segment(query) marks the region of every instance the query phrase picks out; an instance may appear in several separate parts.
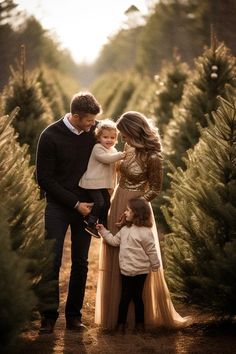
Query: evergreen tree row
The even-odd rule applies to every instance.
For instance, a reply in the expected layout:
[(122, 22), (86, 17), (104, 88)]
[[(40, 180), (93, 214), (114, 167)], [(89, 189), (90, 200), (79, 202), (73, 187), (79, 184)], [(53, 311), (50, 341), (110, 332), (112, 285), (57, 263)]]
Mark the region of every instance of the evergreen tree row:
[(189, 151), (186, 160), (186, 170), (173, 168), (172, 176), (170, 206), (163, 209), (172, 232), (165, 236), (165, 248), (166, 274), (169, 285), (174, 295), (178, 300), (190, 303), (205, 311), (225, 317), (233, 318), (236, 314), (236, 301), (235, 297), (236, 289), (236, 144), (236, 94), (230, 86), (227, 92), (227, 99), (218, 98), (220, 105), (216, 112), (212, 112), (212, 119), (208, 118), (208, 128), (201, 129), (201, 136), (197, 145)]
[(212, 111), (216, 110), (219, 103), (217, 99), (218, 95), (225, 97), (225, 85), (229, 84), (236, 88), (236, 59), (231, 53), (229, 49), (222, 43), (218, 43), (216, 38), (213, 37), (211, 47), (205, 49), (202, 55), (196, 59), (194, 68), (185, 83), (182, 93), (181, 99), (173, 109), (173, 116), (163, 130), (163, 144), (165, 160), (165, 175), (162, 192), (160, 198), (155, 201), (155, 209), (157, 218), (163, 225), (166, 230), (168, 228), (160, 208), (161, 205), (168, 205), (168, 199), (171, 193), (170, 184), (168, 161), (172, 163), (175, 167), (185, 168), (184, 158), (186, 157), (186, 152), (198, 142), (200, 134), (200, 127), (204, 127), (208, 125), (208, 119), (212, 119)]
[[(54, 71), (49, 69), (45, 66), (31, 71), (26, 70), (25, 49), (22, 45), (22, 51), (20, 60), (15, 67), (11, 67), (11, 75), (0, 96), (1, 104), (1, 112), (5, 115), (10, 114), (16, 107), (20, 108), (17, 115), (12, 123), (18, 135), (18, 140), (21, 145), (26, 144), (29, 146), (29, 153), (31, 157), (30, 163), (34, 165), (36, 152), (37, 142), (40, 134), (46, 126), (62, 117), (65, 113), (69, 106), (70, 100), (70, 96), (66, 92), (66, 88), (61, 86), (59, 74)], [(72, 91), (68, 86), (68, 92)]]
[(231, 48), (234, 55), (236, 54), (236, 47), (234, 37), (235, 26), (236, 4), (234, 0), (206, 0), (202, 1), (190, 0), (181, 1), (179, 0), (148, 1), (148, 11), (145, 16), (135, 7), (131, 7), (126, 13), (127, 19), (121, 28), (117, 33), (110, 37), (107, 43), (103, 48), (95, 64), (95, 69), (98, 75), (112, 71), (124, 72), (126, 71), (135, 70), (150, 77), (154, 76), (162, 67), (163, 60), (171, 60), (173, 48), (177, 47), (184, 62), (187, 62), (191, 67), (193, 64), (193, 60), (202, 53), (204, 46), (210, 46), (210, 40), (209, 34), (213, 25), (215, 32), (220, 41), (224, 41), (227, 47)]
[(30, 157), (27, 152), (27, 145), (20, 146), (16, 139), (17, 138), (12, 123), (16, 116), (17, 112), (15, 111), (9, 116), (0, 116), (0, 221), (1, 255), (0, 260), (1, 264), (0, 271), (0, 316), (1, 320), (0, 331), (0, 345), (2, 349), (7, 346), (16, 339), (17, 335), (30, 320), (32, 315), (38, 308), (40, 300), (42, 300), (48, 289), (44, 288), (40, 285), (40, 280), (43, 274), (47, 274), (50, 265), (52, 260), (51, 251), (52, 244), (44, 241), (44, 235), (43, 214), (44, 204), (42, 200), (39, 200), (39, 191), (34, 179), (34, 167), (29, 165)]
[(185, 156), (186, 151), (197, 143), (200, 135), (199, 126), (203, 127), (207, 126), (206, 114), (211, 118), (211, 112), (216, 110), (218, 104), (217, 95), (225, 97), (225, 85), (229, 84), (236, 88), (236, 58), (231, 53), (229, 49), (222, 43), (217, 43), (217, 40), (213, 37), (211, 47), (205, 49), (202, 55), (196, 59), (194, 69), (189, 77), (188, 81), (185, 86), (185, 90), (179, 106), (174, 112), (174, 116), (166, 127), (164, 134), (164, 146), (166, 157), (176, 166), (184, 167), (183, 157)]
[(24, 12), (18, 10), (18, 5), (16, 0), (2, 0), (0, 3), (0, 50), (1, 54), (0, 59), (0, 89), (1, 91), (6, 84), (10, 75), (10, 66), (14, 64), (16, 59), (19, 56), (21, 44), (25, 45), (27, 56), (27, 66), (29, 70), (33, 70), (43, 65), (47, 65), (48, 68), (58, 71), (72, 83), (78, 83), (80, 74), (78, 65), (73, 60), (69, 51), (61, 49), (57, 39), (49, 31), (44, 29), (38, 20), (32, 16), (30, 17)]

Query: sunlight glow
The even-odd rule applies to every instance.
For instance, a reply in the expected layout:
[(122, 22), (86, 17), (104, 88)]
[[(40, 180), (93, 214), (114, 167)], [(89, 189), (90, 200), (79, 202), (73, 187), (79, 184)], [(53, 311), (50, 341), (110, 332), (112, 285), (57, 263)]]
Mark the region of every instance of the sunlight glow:
[(94, 61), (103, 45), (107, 42), (107, 38), (120, 28), (125, 18), (124, 12), (133, 4), (144, 14), (146, 13), (146, 4), (147, 0), (119, 0), (115, 1), (107, 0), (88, 0), (84, 1), (76, 0), (69, 0), (65, 1), (61, 0), (16, 0), (20, 10), (26, 10), (28, 14), (32, 14), (37, 18), (44, 28), (53, 33), (55, 38), (61, 43), (63, 48), (69, 49), (75, 61), (80, 62), (90, 62)]

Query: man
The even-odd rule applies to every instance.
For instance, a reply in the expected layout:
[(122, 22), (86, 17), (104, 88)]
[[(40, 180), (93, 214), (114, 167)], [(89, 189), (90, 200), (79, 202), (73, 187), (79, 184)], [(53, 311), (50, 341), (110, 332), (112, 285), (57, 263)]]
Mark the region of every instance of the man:
[(51, 290), (47, 301), (41, 308), (41, 324), (40, 333), (52, 333), (58, 316), (59, 300), (59, 275), (66, 232), (69, 226), (71, 230), (71, 269), (68, 294), (65, 308), (66, 328), (72, 330), (80, 330), (86, 327), (81, 322), (81, 311), (83, 303), (88, 267), (88, 254), (91, 237), (85, 230), (84, 217), (90, 213), (92, 204), (88, 202), (84, 191), (78, 185), (80, 178), (86, 170), (89, 158), (93, 147), (96, 142), (94, 134), (96, 116), (102, 111), (99, 104), (91, 93), (83, 92), (74, 95), (71, 102), (69, 113), (59, 120), (46, 128), (40, 135), (37, 149), (36, 172), (38, 184), (46, 194), (45, 224), (46, 238), (55, 240), (54, 251), (53, 274), (52, 278), (56, 284), (56, 289)]

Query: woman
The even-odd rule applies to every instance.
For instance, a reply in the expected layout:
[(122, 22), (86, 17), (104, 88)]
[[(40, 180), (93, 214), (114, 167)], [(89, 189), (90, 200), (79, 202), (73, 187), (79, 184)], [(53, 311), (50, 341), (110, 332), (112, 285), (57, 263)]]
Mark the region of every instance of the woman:
[[(163, 175), (161, 149), (160, 138), (157, 130), (149, 124), (145, 116), (138, 112), (130, 111), (123, 114), (117, 121), (117, 127), (120, 132), (125, 143), (126, 156), (120, 165), (120, 177), (119, 182), (112, 196), (108, 220), (108, 228), (113, 234), (117, 233), (118, 229), (117, 221), (121, 218), (125, 210), (128, 200), (135, 197), (143, 196), (146, 200), (150, 202), (157, 196), (161, 189)], [(102, 240), (100, 249), (98, 282), (96, 298), (95, 318), (95, 322), (106, 329), (114, 329), (117, 323), (118, 309), (120, 298), (120, 275), (118, 255), (118, 249), (110, 246)], [(164, 278), (160, 247), (155, 222), (153, 228), (156, 246), (161, 266), (157, 272), (151, 272), (147, 279), (145, 286), (143, 295), (145, 308), (145, 326), (153, 326), (182, 327), (188, 325), (190, 321), (189, 317), (183, 318), (176, 312), (172, 303), (168, 289)], [(130, 306), (128, 323), (132, 325), (134, 316), (132, 306)]]

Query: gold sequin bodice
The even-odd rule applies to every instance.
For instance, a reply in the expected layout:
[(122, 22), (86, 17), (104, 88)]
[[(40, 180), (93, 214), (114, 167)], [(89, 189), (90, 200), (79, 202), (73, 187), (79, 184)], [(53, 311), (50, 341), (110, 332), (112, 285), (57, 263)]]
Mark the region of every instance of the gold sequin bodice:
[(126, 145), (126, 155), (125, 159), (121, 161), (120, 166), (120, 174), (119, 185), (122, 189), (133, 191), (142, 191), (144, 198), (150, 201), (154, 199), (160, 191), (161, 189), (163, 175), (162, 166), (162, 158), (160, 153), (148, 153), (145, 161), (140, 162), (137, 158), (135, 154), (135, 148)]

